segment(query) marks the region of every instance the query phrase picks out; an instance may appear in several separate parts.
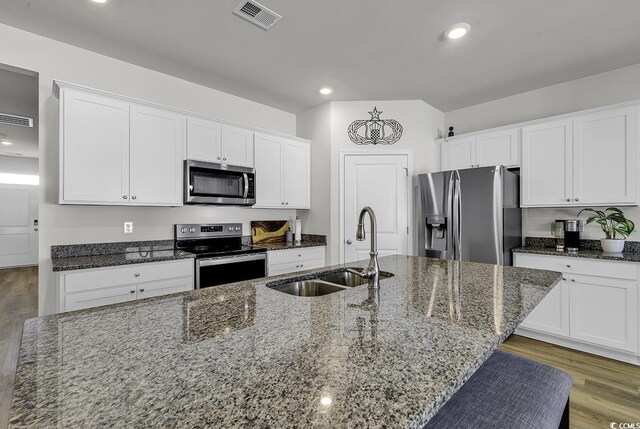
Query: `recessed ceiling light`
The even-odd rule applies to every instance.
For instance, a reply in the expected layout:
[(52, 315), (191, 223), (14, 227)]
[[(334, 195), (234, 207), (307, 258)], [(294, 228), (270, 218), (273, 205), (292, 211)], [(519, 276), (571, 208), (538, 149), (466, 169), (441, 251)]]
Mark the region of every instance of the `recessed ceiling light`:
[(6, 139), (5, 139), (1, 141), (0, 141), (3, 145), (8, 146), (13, 144), (10, 140)]
[(445, 32), (445, 36), (449, 39), (455, 40), (464, 37), (468, 33), (470, 29), (470, 25), (466, 23), (458, 23), (448, 28)]
[(330, 95), (333, 91), (333, 89), (329, 87), (322, 87), (321, 89), (320, 87), (319, 93), (323, 95)]
[(109, 2), (111, 0), (90, 0), (91, 2), (99, 4), (105, 4)]

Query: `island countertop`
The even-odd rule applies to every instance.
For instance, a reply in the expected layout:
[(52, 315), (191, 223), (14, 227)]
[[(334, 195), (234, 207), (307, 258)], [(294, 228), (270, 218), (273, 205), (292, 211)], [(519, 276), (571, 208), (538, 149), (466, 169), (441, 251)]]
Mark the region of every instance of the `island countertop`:
[[(381, 281), (378, 308), (366, 309), (356, 306), (368, 297), (367, 285), (320, 297), (296, 297), (268, 288), (266, 283), (283, 278), (312, 276), (314, 272), (344, 269), (336, 266), (299, 274), (239, 283), (100, 308), (27, 320), (20, 352), (9, 427), (280, 427), (381, 427), (418, 428), (425, 424), (560, 280), (561, 273), (405, 256), (380, 257), (380, 269), (396, 275)], [(366, 261), (350, 265), (366, 266)]]

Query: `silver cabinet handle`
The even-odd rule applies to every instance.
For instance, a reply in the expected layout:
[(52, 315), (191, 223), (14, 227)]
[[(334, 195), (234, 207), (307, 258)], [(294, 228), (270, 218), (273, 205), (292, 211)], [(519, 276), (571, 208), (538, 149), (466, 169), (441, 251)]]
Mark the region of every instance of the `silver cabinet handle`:
[(302, 255), (300, 254), (298, 254), (298, 257), (302, 257)]
[(286, 202), (285, 205), (289, 205), (289, 202)]
[(567, 264), (566, 266), (567, 268), (571, 268), (571, 265)]
[(353, 244), (352, 243), (352, 241), (353, 240), (350, 239), (346, 240), (346, 244), (349, 245)]
[(304, 267), (303, 263), (302, 265), (301, 263), (300, 267)]
[(221, 160), (221, 157), (219, 156), (218, 155), (217, 160)]
[(136, 198), (136, 196), (132, 196), (132, 199), (135, 200)]
[(569, 202), (572, 200), (570, 198), (566, 198), (566, 201)]
[(224, 159), (223, 157), (223, 161), (226, 161), (227, 160), (226, 156)]
[(125, 195), (123, 195), (123, 199), (127, 200), (125, 199), (129, 198)]
[(571, 279), (571, 282), (575, 282), (575, 279)]
[(286, 203), (282, 202), (281, 201), (281, 205), (284, 205)]
[(564, 277), (561, 279), (564, 281), (568, 280)]
[(132, 294), (135, 294), (135, 290), (130, 290), (131, 295)]
[(145, 290), (146, 289), (142, 288), (141, 287), (140, 292), (144, 292)]
[(135, 275), (134, 273), (135, 277), (140, 277), (140, 273), (135, 273)]
[(578, 198), (573, 199), (577, 202), (578, 200), (579, 202), (579, 198)]

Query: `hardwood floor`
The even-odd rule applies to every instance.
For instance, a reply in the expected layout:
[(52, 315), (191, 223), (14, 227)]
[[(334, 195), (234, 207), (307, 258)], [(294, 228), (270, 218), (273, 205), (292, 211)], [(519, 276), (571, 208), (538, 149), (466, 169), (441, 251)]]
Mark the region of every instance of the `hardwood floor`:
[[(574, 383), (571, 398), (571, 429), (609, 428), (610, 422), (640, 422), (640, 367), (611, 360), (514, 335), (501, 346), (503, 350), (518, 354), (550, 365), (566, 371), (573, 377)], [(0, 270), (0, 429), (6, 428), (8, 422), (13, 386), (14, 376), (24, 320), (37, 315), (37, 267)]]
[(23, 268), (0, 269), (0, 429), (6, 428), (8, 424), (15, 372), (24, 321), (29, 318), (37, 316), (38, 294), (38, 276), (37, 267), (27, 267)]
[(609, 428), (611, 422), (640, 423), (640, 367), (572, 350), (519, 336), (513, 335), (501, 347), (502, 349), (564, 370), (573, 377), (573, 387), (570, 399), (570, 425), (572, 429), (582, 429)]

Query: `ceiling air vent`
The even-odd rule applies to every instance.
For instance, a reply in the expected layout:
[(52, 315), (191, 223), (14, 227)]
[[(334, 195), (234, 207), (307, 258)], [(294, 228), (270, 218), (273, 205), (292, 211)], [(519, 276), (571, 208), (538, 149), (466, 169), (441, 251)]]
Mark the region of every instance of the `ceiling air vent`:
[(239, 16), (257, 25), (266, 30), (268, 30), (283, 17), (260, 4), (254, 1), (243, 1), (232, 11)]
[(26, 127), (33, 127), (33, 119), (31, 118), (14, 115), (8, 114), (0, 113), (0, 124), (4, 124), (21, 126)]

